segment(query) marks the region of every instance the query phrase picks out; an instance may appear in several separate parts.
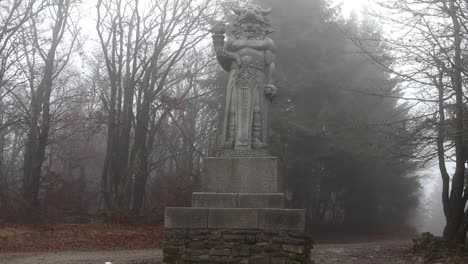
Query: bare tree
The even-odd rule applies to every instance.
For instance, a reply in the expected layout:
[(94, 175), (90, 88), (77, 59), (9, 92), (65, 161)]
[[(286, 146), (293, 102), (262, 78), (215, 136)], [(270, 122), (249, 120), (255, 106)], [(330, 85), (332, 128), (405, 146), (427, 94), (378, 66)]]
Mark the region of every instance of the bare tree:
[[(61, 0), (51, 2), (49, 7), (46, 10), (52, 14), (52, 24), (51, 28), (39, 28), (43, 25), (37, 22), (41, 17), (32, 17), (29, 22), (28, 26), (25, 30), (23, 46), (25, 51), (26, 71), (29, 87), (29, 94), (30, 100), (26, 118), (27, 128), (27, 133), (24, 154), (23, 175), (23, 194), (25, 209), (25, 220), (29, 222), (35, 222), (39, 220), (37, 211), (39, 208), (39, 202), (38, 198), (42, 171), (42, 167), (45, 158), (50, 132), (52, 122), (53, 122), (51, 110), (51, 97), (54, 86), (54, 82), (67, 64), (70, 58), (76, 39), (76, 35), (72, 35), (68, 46), (61, 47), (65, 41), (65, 33), (70, 30), (71, 23), (70, 18), (70, 14), (73, 3), (72, 0)], [(47, 35), (46, 30), (51, 30), (51, 35)]]
[(107, 151), (102, 177), (102, 192), (107, 208), (113, 210), (131, 211), (136, 214), (140, 212), (144, 196), (147, 178), (150, 171), (150, 157), (154, 138), (148, 134), (154, 135), (170, 111), (161, 103), (161, 96), (170, 94), (171, 90), (191, 74), (180, 62), (189, 51), (200, 43), (206, 34), (203, 28), (205, 24), (204, 15), (211, 10), (211, 1), (194, 1), (190, 0), (172, 1), (167, 0), (142, 3), (138, 1), (100, 0), (97, 5), (98, 18), (96, 26), (105, 60), (108, 82), (108, 90), (103, 93), (103, 101), (107, 114), (107, 128), (108, 132)]
[(15, 106), (10, 95), (21, 83), (16, 80), (19, 69), (16, 65), (21, 57), (16, 56), (18, 43), (20, 42), (20, 33), (25, 23), (33, 16), (44, 7), (42, 1), (30, 0), (5, 0), (0, 7), (0, 108), (0, 205), (6, 211), (8, 194), (12, 180), (11, 180), (15, 170), (18, 166), (16, 160), (21, 152), (22, 146), (19, 142), (20, 136), (18, 126), (21, 122), (21, 116), (13, 110)]
[[(444, 231), (444, 238), (451, 242), (465, 242), (468, 229), (468, 212), (465, 208), (468, 200), (468, 183), (466, 179), (466, 162), (468, 157), (466, 151), (467, 128), (466, 123), (466, 89), (468, 68), (466, 48), (468, 44), (467, 34), (468, 2), (459, 0), (414, 1), (409, 0), (400, 0), (396, 1), (380, 1), (381, 6), (389, 12), (381, 17), (382, 21), (390, 22), (394, 29), (387, 40), (388, 44), (394, 49), (398, 64), (391, 70), (405, 80), (407, 90), (419, 97), (419, 111), (427, 116), (421, 119), (414, 120), (422, 133), (423, 138), (419, 142), (424, 146), (418, 158), (430, 159), (436, 157), (443, 183), (442, 198), (446, 223)], [(455, 171), (451, 176), (446, 165), (451, 159), (455, 165)]]
[[(8, 0), (0, 6), (0, 18), (1, 24), (0, 31), (0, 101), (2, 101), (11, 91), (15, 86), (14, 78), (18, 68), (13, 65), (18, 62), (19, 57), (15, 56), (16, 48), (20, 41), (20, 36), (19, 32), (23, 29), (23, 25), (39, 11), (44, 8), (44, 2), (33, 0)], [(4, 128), (9, 124), (0, 124), (0, 129)], [(36, 3), (40, 7), (35, 7)]]

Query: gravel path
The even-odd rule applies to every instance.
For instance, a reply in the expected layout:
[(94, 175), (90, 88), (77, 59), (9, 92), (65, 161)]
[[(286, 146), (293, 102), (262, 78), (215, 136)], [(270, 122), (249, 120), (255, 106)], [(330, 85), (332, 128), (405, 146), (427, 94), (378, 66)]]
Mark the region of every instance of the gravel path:
[[(411, 241), (377, 241), (379, 242), (361, 243), (337, 244), (321, 244), (315, 245), (312, 254), (312, 258), (316, 264), (416, 264), (420, 262), (407, 252), (411, 244)], [(80, 251), (70, 251), (46, 253), (6, 253), (0, 254), (0, 263), (3, 264), (159, 264), (162, 257), (162, 251), (157, 249), (152, 250), (138, 250), (116, 251), (96, 251), (92, 252)]]
[(408, 263), (414, 264), (420, 262), (414, 256), (409, 254), (408, 250), (411, 246), (411, 241), (405, 241), (398, 240), (394, 241), (382, 241), (365, 243), (335, 244), (322, 244), (314, 245), (314, 248), (312, 252), (312, 258), (316, 264), (410, 264)]
[(3, 264), (159, 264), (162, 254), (161, 250), (153, 249), (155, 250), (140, 250), (118, 251), (96, 251), (92, 252), (76, 251), (72, 251), (45, 253), (8, 253), (0, 254), (0, 263)]

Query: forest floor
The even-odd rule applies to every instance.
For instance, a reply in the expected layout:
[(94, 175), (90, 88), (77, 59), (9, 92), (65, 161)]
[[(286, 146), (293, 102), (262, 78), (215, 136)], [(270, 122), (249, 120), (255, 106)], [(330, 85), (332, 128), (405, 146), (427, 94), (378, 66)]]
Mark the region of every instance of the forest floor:
[(160, 248), (162, 244), (162, 226), (158, 225), (135, 225), (113, 224), (96, 223), (96, 224), (60, 224), (33, 226), (17, 225), (7, 225), (0, 228), (0, 252), (52, 252), (76, 250), (86, 251), (125, 250), (139, 249)]
[[(89, 224), (87, 225), (59, 225), (35, 227), (17, 226), (8, 226), (0, 228), (0, 264), (96, 264), (160, 264), (162, 257), (161, 247), (162, 243), (162, 226), (136, 226), (109, 224)], [(443, 256), (439, 254), (427, 254), (423, 256), (414, 254), (411, 239), (407, 237), (374, 237), (370, 239), (365, 239), (353, 237), (337, 238), (327, 239), (318, 239), (312, 251), (312, 258), (315, 264), (424, 264), (429, 263), (446, 264), (457, 264), (468, 263), (468, 256), (455, 255), (451, 256)]]

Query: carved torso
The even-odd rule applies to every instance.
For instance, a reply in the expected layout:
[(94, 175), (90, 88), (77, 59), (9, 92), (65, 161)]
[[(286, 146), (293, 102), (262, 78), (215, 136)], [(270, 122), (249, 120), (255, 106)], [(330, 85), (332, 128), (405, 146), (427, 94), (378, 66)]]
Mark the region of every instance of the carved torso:
[(228, 40), (227, 44), (226, 42), (226, 47), (228, 51), (232, 51), (234, 52), (243, 48), (249, 48), (260, 51), (270, 50), (273, 49), (273, 43), (271, 39), (267, 38), (262, 38), (264, 39), (234, 39)]

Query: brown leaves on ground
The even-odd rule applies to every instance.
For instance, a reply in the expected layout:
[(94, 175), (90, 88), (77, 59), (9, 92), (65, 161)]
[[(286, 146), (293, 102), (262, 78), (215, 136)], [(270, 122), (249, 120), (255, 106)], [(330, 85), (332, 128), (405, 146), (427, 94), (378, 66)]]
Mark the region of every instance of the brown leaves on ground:
[(427, 232), (422, 234), (418, 237), (413, 240), (413, 252), (418, 255), (421, 262), (419, 263), (433, 263), (460, 264), (464, 264), (468, 263), (468, 244), (451, 245), (439, 237), (435, 236)]
[(23, 225), (7, 225), (0, 229), (0, 252), (31, 251), (53, 251), (76, 250), (109, 250), (161, 248), (162, 239), (162, 227), (151, 225), (140, 225), (136, 226), (132, 225), (114, 224), (93, 224), (73, 225), (60, 224), (56, 225), (27, 226)]

